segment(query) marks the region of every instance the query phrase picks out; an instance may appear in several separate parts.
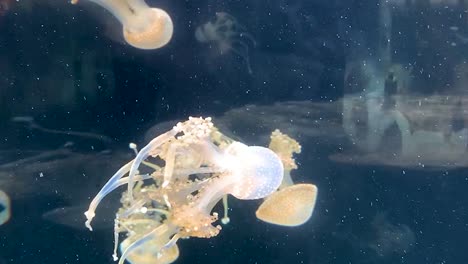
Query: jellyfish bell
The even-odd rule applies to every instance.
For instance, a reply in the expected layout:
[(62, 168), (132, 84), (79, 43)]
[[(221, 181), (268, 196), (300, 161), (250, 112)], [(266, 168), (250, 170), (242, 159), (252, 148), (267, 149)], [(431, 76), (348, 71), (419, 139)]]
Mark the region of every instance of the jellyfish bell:
[(281, 184), (283, 177), (283, 164), (277, 155), (271, 150), (267, 148), (256, 146), (250, 146), (250, 147), (238, 142), (235, 142), (229, 146), (226, 153), (233, 155), (228, 160), (224, 160), (222, 166), (228, 166), (236, 179), (235, 183), (229, 191), (229, 193), (239, 199), (258, 199), (263, 198), (274, 192)]
[(303, 224), (309, 220), (314, 210), (317, 196), (317, 187), (312, 184), (295, 184), (282, 189), (274, 193), (264, 200), (264, 201), (257, 210), (256, 213), (257, 218), (265, 222), (283, 226), (298, 226)]
[[(173, 33), (173, 23), (168, 13), (161, 9), (157, 8), (151, 8), (147, 10), (144, 10), (142, 14), (137, 17), (123, 26), (123, 32), (125, 40), (131, 45), (137, 48), (144, 49), (156, 49), (164, 46), (171, 40)], [(153, 22), (151, 23), (145, 22), (149, 20)]]
[[(151, 8), (142, 0), (118, 0), (114, 1), (110, 0), (89, 0), (103, 7), (115, 16), (119, 20), (123, 27), (123, 35), (127, 43), (136, 48), (143, 49), (156, 49), (164, 46), (171, 40), (173, 32), (173, 23), (171, 18), (167, 12), (159, 8)], [(74, 4), (78, 3), (78, 0), (72, 0), (73, 5)]]

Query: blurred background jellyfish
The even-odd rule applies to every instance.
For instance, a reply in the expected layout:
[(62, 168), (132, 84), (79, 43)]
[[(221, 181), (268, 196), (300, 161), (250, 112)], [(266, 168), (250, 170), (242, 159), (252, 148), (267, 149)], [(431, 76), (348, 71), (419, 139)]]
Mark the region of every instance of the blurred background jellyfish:
[(209, 21), (196, 28), (195, 35), (197, 41), (204, 44), (215, 45), (220, 55), (223, 55), (232, 52), (239, 56), (245, 61), (249, 74), (252, 74), (252, 70), (249, 57), (249, 47), (256, 46), (256, 42), (253, 36), (249, 33), (243, 25), (238, 22), (236, 18), (229, 14), (224, 12), (217, 12), (215, 21)]
[(11, 216), (11, 204), (9, 196), (4, 192), (1, 189), (0, 191), (0, 225), (7, 223)]
[[(119, 0), (115, 1), (109, 0), (89, 0), (103, 7), (115, 16), (119, 20), (123, 27), (123, 34), (126, 42), (134, 47), (141, 49), (155, 49), (163, 47), (169, 42), (172, 37), (173, 31), (173, 25), (171, 17), (169, 16), (167, 12), (159, 8), (151, 8), (142, 0)], [(74, 4), (78, 3), (78, 0), (71, 0)]]

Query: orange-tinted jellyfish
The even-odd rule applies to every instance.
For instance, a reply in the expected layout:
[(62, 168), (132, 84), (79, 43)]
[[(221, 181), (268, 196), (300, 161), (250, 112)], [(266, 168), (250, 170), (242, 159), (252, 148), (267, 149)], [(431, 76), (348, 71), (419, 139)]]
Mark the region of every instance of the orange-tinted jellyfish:
[(249, 57), (249, 46), (256, 46), (256, 42), (253, 36), (247, 32), (245, 27), (238, 22), (236, 18), (229, 14), (224, 12), (217, 12), (215, 21), (210, 21), (198, 27), (195, 32), (195, 36), (198, 42), (203, 43), (216, 45), (218, 50), (221, 55), (232, 52), (241, 57), (246, 63), (248, 72), (252, 75), (252, 70)]
[[(134, 47), (141, 49), (155, 49), (163, 47), (169, 42), (172, 37), (173, 31), (173, 23), (171, 18), (166, 11), (158, 8), (153, 8), (149, 6), (142, 0), (88, 0), (103, 7), (115, 16), (119, 20), (123, 27), (123, 35), (127, 43)], [(72, 4), (76, 4), (79, 0), (72, 0)]]
[(268, 197), (261, 205), (256, 212), (257, 218), (265, 222), (283, 226), (298, 226), (303, 224), (309, 220), (312, 215), (315, 206), (317, 194), (317, 187), (312, 184), (295, 184), (279, 190)]
[(268, 223), (284, 226), (298, 226), (307, 222), (311, 217), (315, 207), (318, 190), (316, 186), (312, 184), (294, 184), (291, 175), (291, 171), (298, 168), (293, 155), (301, 152), (301, 145), (295, 140), (287, 135), (282, 133), (276, 129), (271, 135), (271, 141), (268, 147), (272, 150), (279, 156), (284, 165), (284, 175), (282, 183), (278, 190), (267, 197), (259, 207), (256, 212), (257, 218)]

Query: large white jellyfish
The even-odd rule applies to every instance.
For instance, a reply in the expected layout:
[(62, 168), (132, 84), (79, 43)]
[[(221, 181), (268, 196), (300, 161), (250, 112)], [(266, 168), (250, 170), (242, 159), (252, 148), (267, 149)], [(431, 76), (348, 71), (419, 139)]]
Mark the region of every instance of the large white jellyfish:
[[(189, 118), (189, 120), (179, 123), (167, 132), (156, 137), (137, 153), (137, 157), (119, 169), (104, 186), (93, 200), (85, 214), (87, 219), (86, 226), (91, 229), (91, 222), (95, 215), (95, 211), (102, 198), (121, 185), (127, 185), (128, 189), (123, 195), (121, 200), (122, 206), (116, 215), (114, 230), (115, 240), (114, 257), (117, 261), (117, 251), (119, 243), (119, 233), (126, 233), (128, 237), (119, 245), (122, 253), (118, 264), (123, 264), (125, 260), (135, 263), (170, 263), (177, 259), (179, 252), (176, 242), (181, 238), (197, 237), (209, 238), (217, 235), (222, 227), (212, 224), (218, 220), (218, 213), (212, 211), (215, 205), (228, 194), (242, 200), (262, 199), (276, 192), (282, 183), (285, 170), (282, 158), (271, 149), (258, 146), (249, 146), (226, 137), (213, 126), (210, 118)], [(315, 201), (313, 193), (306, 199)], [(306, 221), (308, 217), (300, 217), (299, 221)], [(229, 220), (225, 217), (223, 223)]]
[[(173, 23), (171, 18), (166, 11), (159, 8), (152, 8), (147, 5), (144, 0), (88, 0), (101, 6), (110, 12), (119, 20), (123, 27), (123, 35), (127, 43), (139, 49), (156, 49), (164, 46), (169, 42), (172, 37), (173, 31)], [(77, 4), (79, 0), (72, 0), (73, 4)]]
[(255, 46), (256, 42), (252, 35), (246, 31), (246, 28), (238, 22), (236, 18), (229, 14), (224, 12), (217, 12), (215, 21), (210, 21), (198, 27), (195, 32), (195, 36), (198, 42), (215, 45), (221, 55), (232, 52), (241, 57), (246, 63), (248, 72), (252, 75), (252, 70), (249, 57), (249, 46)]

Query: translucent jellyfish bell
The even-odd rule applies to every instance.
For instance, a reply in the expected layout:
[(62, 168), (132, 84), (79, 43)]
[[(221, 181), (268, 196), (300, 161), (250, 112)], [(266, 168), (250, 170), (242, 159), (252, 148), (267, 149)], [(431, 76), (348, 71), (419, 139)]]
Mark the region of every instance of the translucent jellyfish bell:
[[(256, 146), (247, 146), (239, 142), (235, 142), (226, 150), (227, 154), (234, 155), (223, 161), (228, 163), (221, 165), (229, 167), (236, 179), (235, 184), (227, 191), (232, 195), (239, 199), (258, 199), (263, 198), (274, 192), (280, 185), (283, 179), (283, 164), (277, 155), (271, 150), (267, 148)], [(232, 162), (233, 156), (237, 161)]]
[[(162, 9), (149, 7), (143, 0), (88, 0), (103, 7), (113, 14), (121, 23), (123, 27), (123, 35), (127, 43), (139, 49), (156, 49), (165, 46), (171, 39), (173, 32), (173, 23), (169, 15)], [(78, 0), (71, 0), (74, 4), (78, 2)]]
[(251, 200), (264, 198), (273, 193), (278, 189), (283, 180), (284, 172), (283, 163), (276, 153), (267, 148), (256, 146), (248, 146), (238, 142), (234, 142), (222, 153), (211, 152), (215, 166), (220, 168), (224, 172), (222, 177), (211, 182), (200, 196), (197, 206), (201, 211), (210, 211), (215, 203), (217, 203), (225, 194), (230, 194), (239, 199), (246, 200)]
[(317, 196), (317, 186), (310, 184), (296, 184), (280, 190), (267, 198), (261, 205), (256, 212), (256, 217), (265, 222), (283, 226), (298, 226), (303, 224), (309, 220), (314, 210)]

